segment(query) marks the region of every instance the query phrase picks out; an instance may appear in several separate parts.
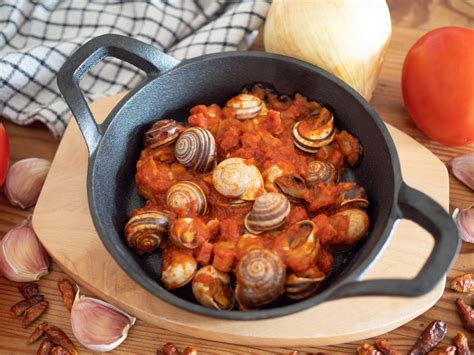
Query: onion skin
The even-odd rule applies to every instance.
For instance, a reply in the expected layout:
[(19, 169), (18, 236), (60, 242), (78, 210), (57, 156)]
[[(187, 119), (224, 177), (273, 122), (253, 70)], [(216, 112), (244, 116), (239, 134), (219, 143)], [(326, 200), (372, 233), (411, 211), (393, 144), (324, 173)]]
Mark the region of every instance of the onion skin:
[(316, 1), (273, 0), (265, 23), (264, 42), (266, 51), (289, 56), (306, 61), (328, 71), (342, 79), (354, 88), (369, 101), (376, 85), (378, 77), (391, 34), (391, 22), (389, 10), (385, 1), (379, 0), (366, 0), (362, 1), (344, 0), (320, 0)]

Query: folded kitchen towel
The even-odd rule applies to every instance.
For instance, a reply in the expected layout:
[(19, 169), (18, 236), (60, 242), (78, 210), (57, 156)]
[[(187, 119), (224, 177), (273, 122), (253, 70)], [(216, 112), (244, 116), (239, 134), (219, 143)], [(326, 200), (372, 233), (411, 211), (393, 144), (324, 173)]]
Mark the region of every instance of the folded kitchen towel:
[[(249, 37), (262, 25), (269, 7), (269, 0), (216, 1), (212, 0), (162, 0), (134, 1), (98, 0), (0, 0), (0, 114), (18, 124), (28, 124), (34, 121), (42, 121), (57, 136), (61, 136), (67, 124), (70, 113), (58, 90), (56, 82), (56, 74), (70, 54), (90, 39), (103, 34), (112, 33), (129, 36), (153, 45), (179, 59), (189, 58), (209, 53), (247, 49)], [(108, 58), (96, 67), (80, 83), (87, 100), (93, 101), (134, 87), (143, 78), (138, 70), (132, 66), (115, 59)]]

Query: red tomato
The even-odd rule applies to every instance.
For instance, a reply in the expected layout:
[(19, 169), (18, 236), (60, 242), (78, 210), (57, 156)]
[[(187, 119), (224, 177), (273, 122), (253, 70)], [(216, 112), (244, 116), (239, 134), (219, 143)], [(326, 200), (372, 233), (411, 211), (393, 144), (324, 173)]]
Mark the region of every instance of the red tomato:
[(9, 165), (10, 154), (8, 137), (7, 136), (3, 125), (0, 121), (0, 186), (2, 186), (6, 177)]
[(452, 146), (469, 144), (474, 142), (474, 30), (458, 27), (443, 27), (429, 32), (423, 36), (412, 46), (404, 61), (402, 75), (402, 88), (405, 104), (410, 115), (418, 127), (430, 138), (443, 144)]

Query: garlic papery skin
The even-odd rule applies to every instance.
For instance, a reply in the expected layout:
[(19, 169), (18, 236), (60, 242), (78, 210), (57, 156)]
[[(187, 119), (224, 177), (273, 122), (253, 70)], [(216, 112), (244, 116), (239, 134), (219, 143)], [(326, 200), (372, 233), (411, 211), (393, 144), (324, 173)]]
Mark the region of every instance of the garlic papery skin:
[(265, 23), (264, 36), (264, 45), (267, 52), (281, 54), (297, 58), (315, 65), (330, 72), (345, 81), (369, 101), (377, 82), (381, 67), (391, 36), (391, 22), (389, 10), (385, 0), (273, 0)]
[(48, 274), (49, 262), (49, 258), (47, 253), (38, 239), (29, 221), (25, 220), (19, 225), (10, 230), (3, 238), (0, 242), (0, 271), (7, 279), (18, 282), (30, 282), (38, 280), (43, 276)]
[(445, 163), (451, 173), (459, 180), (472, 190), (474, 191), (474, 153), (467, 153), (453, 158)]
[(91, 350), (101, 352), (111, 351), (121, 344), (126, 339), (129, 330), (134, 324), (136, 319), (112, 305), (98, 299), (80, 295), (78, 289), (71, 311), (71, 324), (73, 333), (78, 341), (85, 347)]
[(460, 231), (461, 237), (465, 242), (474, 243), (474, 204), (469, 207), (465, 209), (460, 209), (456, 208), (453, 212), (453, 215), (452, 215), (456, 222)]
[(10, 168), (7, 175), (4, 188), (4, 193), (12, 205), (18, 206), (24, 209), (28, 208), (36, 204), (43, 185), (51, 165), (49, 160), (37, 158), (29, 158), (15, 162)]

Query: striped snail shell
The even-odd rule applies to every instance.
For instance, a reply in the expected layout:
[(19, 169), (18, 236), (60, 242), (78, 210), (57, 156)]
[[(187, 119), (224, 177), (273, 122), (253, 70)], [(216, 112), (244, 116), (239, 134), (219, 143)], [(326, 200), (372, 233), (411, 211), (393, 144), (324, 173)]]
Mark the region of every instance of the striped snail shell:
[(293, 273), (292, 273), (287, 276), (286, 282), (285, 289), (287, 297), (294, 300), (300, 300), (308, 297), (315, 293), (321, 283), (325, 278), (324, 273), (319, 277), (312, 278), (306, 277), (300, 277)]
[(329, 220), (336, 224), (340, 224), (341, 219), (345, 219), (347, 224), (347, 229), (345, 230), (343, 235), (339, 235), (337, 239), (339, 244), (343, 245), (347, 245), (352, 244), (358, 241), (362, 238), (367, 235), (369, 227), (369, 219), (367, 214), (363, 210), (357, 209), (348, 209), (346, 210), (340, 211), (335, 214), (330, 216)]
[(196, 260), (193, 256), (191, 251), (173, 247), (168, 247), (163, 250), (163, 258), (162, 256), (163, 263), (162, 267), (161, 280), (166, 288), (170, 290), (184, 286), (192, 280), (197, 270), (198, 265)]
[(193, 249), (197, 248), (200, 243), (204, 240), (208, 240), (210, 236), (208, 230), (206, 226), (201, 219), (197, 218), (192, 218), (186, 217), (184, 218), (178, 218), (173, 221), (169, 227), (169, 239), (172, 243), (178, 247), (189, 249)]
[(213, 185), (220, 194), (226, 197), (239, 199), (249, 201), (255, 200), (258, 196), (265, 192), (263, 179), (257, 167), (252, 164), (248, 164), (243, 158), (228, 158), (219, 163), (213, 172)]
[(237, 265), (236, 270), (237, 285), (236, 290), (236, 298), (242, 309), (254, 309), (269, 303), (276, 299), (285, 292), (286, 268), (279, 256), (273, 252), (267, 249), (253, 249), (240, 259)]
[(169, 216), (166, 212), (150, 210), (148, 211), (142, 211), (131, 218), (126, 225), (124, 231), (126, 237), (127, 245), (135, 249), (140, 254), (153, 252), (160, 244), (162, 240), (166, 235), (168, 230), (168, 220)]
[(275, 186), (275, 179), (276, 179), (284, 174), (284, 171), (277, 165), (273, 165), (266, 169), (262, 172), (262, 176), (264, 180), (264, 186), (266, 190), (266, 191), (273, 192), (279, 192), (279, 190), (277, 186)]
[(175, 120), (171, 119), (163, 119), (155, 122), (150, 129), (147, 130), (144, 135), (144, 144), (145, 148), (157, 148), (164, 145), (172, 143), (176, 140), (183, 129)]
[(235, 118), (241, 120), (252, 119), (258, 116), (264, 105), (261, 99), (254, 95), (245, 93), (242, 93), (232, 98), (226, 103), (226, 107), (230, 108), (235, 109)]
[(297, 122), (293, 127), (292, 134), (293, 141), (296, 147), (304, 151), (312, 153), (316, 152), (321, 147), (330, 144), (334, 138), (335, 133), (334, 118), (331, 112), (325, 108), (322, 108), (318, 117), (316, 118), (311, 118)]
[(308, 186), (313, 186), (322, 183), (326, 185), (336, 183), (338, 179), (338, 174), (336, 169), (334, 165), (328, 161), (320, 160), (312, 160), (308, 165), (307, 173), (305, 176), (305, 181)]
[(282, 194), (274, 192), (269, 192), (258, 197), (255, 201), (252, 210), (246, 215), (244, 223), (246, 228), (250, 233), (257, 234), (277, 228), (283, 224), (290, 213), (291, 207), (287, 198)]
[(369, 204), (367, 193), (363, 187), (354, 183), (342, 183), (341, 185), (345, 188), (339, 192), (336, 197), (336, 201), (338, 202), (341, 207), (346, 206), (346, 207), (361, 208), (367, 208)]
[(190, 181), (181, 181), (171, 186), (167, 191), (166, 200), (168, 207), (172, 210), (178, 212), (185, 212), (189, 211), (201, 215), (206, 213), (207, 209), (207, 199), (201, 187), (195, 183)]
[(211, 170), (214, 166), (216, 154), (216, 145), (214, 137), (209, 130), (198, 127), (193, 127), (185, 130), (178, 138), (175, 147), (175, 155), (177, 160), (182, 164), (198, 172), (206, 172)]
[(228, 310), (232, 308), (233, 304), (233, 292), (229, 275), (226, 273), (220, 272), (211, 265), (207, 265), (198, 270), (192, 281), (192, 291), (195, 298), (200, 304), (206, 307), (222, 310)]

